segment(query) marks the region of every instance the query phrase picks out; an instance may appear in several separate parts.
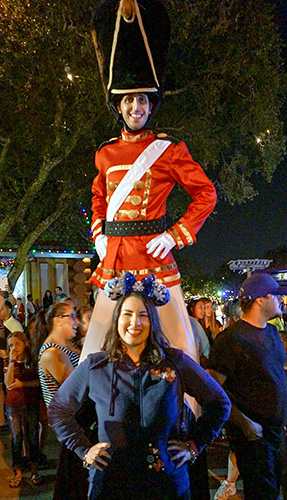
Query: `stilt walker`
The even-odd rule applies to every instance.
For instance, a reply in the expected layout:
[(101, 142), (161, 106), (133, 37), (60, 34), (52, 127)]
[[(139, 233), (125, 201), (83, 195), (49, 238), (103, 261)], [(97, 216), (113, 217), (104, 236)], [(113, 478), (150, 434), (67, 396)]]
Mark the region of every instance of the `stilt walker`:
[[(134, 275), (138, 281), (150, 274), (154, 274), (157, 281), (169, 287), (171, 298), (170, 302), (159, 310), (163, 329), (172, 346), (179, 348), (198, 362), (195, 343), (180, 285), (180, 274), (171, 251), (173, 247), (179, 249), (196, 242), (196, 234), (216, 204), (216, 193), (214, 187), (201, 168), (192, 158), (185, 144), (163, 134), (155, 135), (150, 128), (151, 118), (159, 106), (161, 99), (163, 74), (166, 60), (170, 33), (170, 25), (168, 15), (162, 3), (157, 0), (109, 0), (104, 2), (95, 14), (93, 38), (107, 103), (112, 111), (123, 126), (120, 137), (105, 143), (97, 151), (95, 160), (98, 173), (92, 185), (92, 228), (96, 249), (101, 261), (89, 280), (101, 288), (95, 307), (83, 349), (81, 361), (89, 354), (100, 350), (112, 317), (114, 303), (102, 292), (108, 279), (123, 276), (126, 270)], [(169, 228), (165, 213), (167, 197), (176, 183), (184, 187), (193, 199), (186, 212), (176, 223)]]

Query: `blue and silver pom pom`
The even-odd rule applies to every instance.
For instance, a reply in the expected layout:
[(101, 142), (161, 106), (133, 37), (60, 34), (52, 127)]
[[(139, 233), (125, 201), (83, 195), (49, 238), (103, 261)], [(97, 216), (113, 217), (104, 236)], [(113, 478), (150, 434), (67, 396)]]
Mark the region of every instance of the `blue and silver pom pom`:
[(132, 292), (136, 292), (143, 293), (153, 301), (156, 306), (160, 306), (164, 305), (168, 303), (170, 299), (170, 293), (168, 288), (164, 284), (160, 284), (156, 282), (154, 274), (147, 276), (140, 281), (137, 281), (134, 275), (127, 271), (125, 274), (124, 278), (114, 278), (108, 281), (105, 286), (104, 291), (107, 296), (112, 300), (118, 300), (120, 297)]

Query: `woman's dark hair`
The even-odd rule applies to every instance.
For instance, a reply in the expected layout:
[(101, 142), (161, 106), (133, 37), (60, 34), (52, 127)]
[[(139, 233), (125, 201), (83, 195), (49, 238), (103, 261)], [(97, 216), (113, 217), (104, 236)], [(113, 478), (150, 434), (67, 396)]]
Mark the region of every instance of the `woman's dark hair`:
[(188, 313), (190, 316), (194, 316), (194, 309), (197, 303), (201, 301), (202, 303), (203, 301), (203, 299), (201, 298), (197, 299), (191, 299), (188, 301), (187, 308)]
[(36, 313), (35, 320), (35, 330), (34, 334), (32, 338), (32, 352), (33, 358), (37, 359), (39, 351), (46, 338), (48, 335), (48, 331), (45, 318), (46, 313), (46, 309), (41, 309)]
[(113, 314), (112, 323), (106, 335), (103, 350), (108, 352), (110, 361), (122, 360), (126, 352), (126, 349), (122, 342), (118, 332), (118, 321), (124, 301), (129, 297), (135, 297), (140, 299), (146, 307), (150, 322), (150, 332), (147, 340), (147, 344), (140, 358), (150, 361), (157, 364), (161, 359), (165, 357), (165, 350), (169, 347), (169, 343), (162, 330), (157, 309), (153, 302), (145, 295), (139, 292), (131, 292), (122, 297), (118, 300)]
[(48, 334), (52, 331), (54, 324), (54, 318), (65, 314), (67, 309), (70, 305), (64, 302), (56, 302), (51, 305), (46, 313), (45, 318), (47, 329)]
[(53, 304), (53, 298), (52, 294), (50, 290), (46, 290), (44, 295), (43, 298), (43, 306), (46, 310), (50, 307), (49, 306)]
[(66, 314), (67, 304), (60, 302), (56, 302), (49, 307), (48, 311), (43, 308), (38, 311), (36, 315), (35, 322), (35, 333), (32, 339), (32, 350), (33, 358), (37, 359), (39, 351), (45, 340), (53, 329), (54, 318), (60, 315)]
[[(222, 328), (222, 326), (216, 318), (213, 308), (212, 311), (210, 322), (210, 326), (211, 334), (214, 339)], [(198, 300), (201, 300), (204, 304), (205, 305), (209, 303), (213, 304), (212, 300), (207, 297), (203, 297)], [(199, 323), (204, 327), (202, 328), (206, 329), (206, 322), (205, 317), (201, 320), (199, 320)]]
[(80, 337), (81, 337), (85, 336), (86, 332), (83, 331), (82, 322), (83, 317), (86, 312), (91, 312), (92, 314), (93, 308), (89, 305), (80, 305), (82, 306), (78, 306), (76, 310), (76, 316), (78, 320), (79, 324), (77, 329)]

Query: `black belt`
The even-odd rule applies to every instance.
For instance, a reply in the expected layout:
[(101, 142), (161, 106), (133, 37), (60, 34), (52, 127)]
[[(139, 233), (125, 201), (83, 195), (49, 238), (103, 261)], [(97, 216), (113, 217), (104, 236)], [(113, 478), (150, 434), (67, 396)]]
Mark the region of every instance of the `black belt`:
[(164, 232), (167, 228), (167, 221), (165, 215), (160, 218), (156, 219), (139, 221), (102, 221), (102, 234), (109, 236), (136, 236), (149, 235), (156, 234)]

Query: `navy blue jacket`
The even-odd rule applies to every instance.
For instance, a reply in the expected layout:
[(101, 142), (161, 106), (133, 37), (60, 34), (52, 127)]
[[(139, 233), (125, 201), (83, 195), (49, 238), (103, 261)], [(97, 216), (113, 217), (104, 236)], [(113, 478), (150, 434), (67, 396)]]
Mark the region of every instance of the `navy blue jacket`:
[[(168, 349), (165, 358), (157, 365), (142, 361), (138, 368), (127, 355), (122, 362), (109, 362), (107, 353), (90, 354), (84, 362), (79, 365), (58, 390), (51, 403), (48, 410), (50, 424), (56, 431), (58, 439), (82, 458), (92, 445), (75, 420), (75, 415), (87, 396), (94, 402), (98, 423), (98, 434), (99, 442), (109, 442), (111, 446), (111, 461), (109, 466), (103, 473), (92, 467), (90, 473), (90, 480), (95, 486), (111, 473), (114, 477), (121, 477), (127, 484), (131, 481), (138, 484), (150, 474), (158, 477), (172, 479), (172, 487), (181, 495), (189, 486), (187, 463), (177, 469), (167, 450), (169, 439), (182, 440), (188, 438), (193, 440), (200, 451), (210, 442), (216, 438), (220, 429), (229, 416), (230, 410), (230, 401), (222, 387), (196, 363), (181, 351), (176, 349)], [(194, 397), (202, 407), (202, 415), (187, 433), (183, 435), (182, 422), (184, 407), (184, 392)]]

